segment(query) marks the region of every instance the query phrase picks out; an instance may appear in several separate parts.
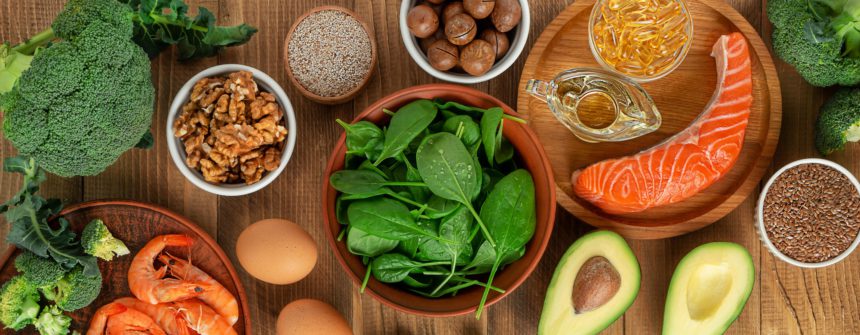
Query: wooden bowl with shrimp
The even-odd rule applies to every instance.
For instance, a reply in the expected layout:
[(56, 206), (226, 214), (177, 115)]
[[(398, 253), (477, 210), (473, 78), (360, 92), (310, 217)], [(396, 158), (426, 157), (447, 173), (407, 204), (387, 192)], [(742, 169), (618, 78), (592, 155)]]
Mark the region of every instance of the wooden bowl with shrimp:
[[(155, 236), (166, 234), (184, 234), (195, 240), (191, 247), (164, 249), (173, 255), (184, 258), (189, 258), (194, 265), (207, 273), (227, 289), (239, 302), (239, 320), (233, 327), (238, 334), (251, 334), (249, 307), (244, 289), (233, 265), (224, 252), (208, 234), (188, 219), (159, 206), (131, 201), (94, 201), (69, 206), (60, 213), (69, 221), (73, 230), (80, 232), (87, 223), (96, 218), (102, 219), (114, 236), (124, 241), (131, 251), (130, 255), (122, 256), (110, 262), (99, 261), (103, 282), (102, 290), (98, 298), (87, 307), (68, 314), (73, 318), (71, 329), (85, 332), (93, 315), (98, 308), (119, 298), (132, 296), (128, 284), (127, 274), (134, 255)], [(0, 282), (4, 282), (17, 274), (14, 265), (14, 259), (21, 251), (11, 246), (0, 258)], [(19, 334), (37, 334), (35, 327), (27, 327)]]

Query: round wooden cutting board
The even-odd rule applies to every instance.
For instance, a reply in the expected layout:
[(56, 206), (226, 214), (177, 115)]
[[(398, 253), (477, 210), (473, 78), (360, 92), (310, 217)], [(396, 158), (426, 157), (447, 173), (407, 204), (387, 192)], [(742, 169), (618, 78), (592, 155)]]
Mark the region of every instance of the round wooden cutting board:
[[(581, 141), (554, 118), (545, 102), (530, 96), (524, 89), (529, 79), (552, 80), (558, 73), (571, 68), (585, 67), (600, 68), (588, 47), (587, 24), (594, 0), (578, 0), (563, 11), (542, 33), (529, 54), (519, 85), (518, 111), (528, 116), (529, 124), (540, 139), (550, 159), (557, 187), (559, 204), (578, 218), (592, 225), (616, 231), (629, 238), (652, 239), (671, 237), (697, 230), (718, 220), (733, 210), (754, 190), (770, 163), (778, 141), (781, 119), (781, 97), (778, 79), (769, 51), (753, 27), (729, 5), (719, 0), (686, 0), (694, 21), (694, 37), (690, 52), (680, 67), (666, 77), (644, 85), (662, 114), (662, 125), (659, 130), (645, 136), (622, 142), (593, 144)], [(685, 201), (632, 214), (614, 215), (606, 213), (575, 195), (572, 190), (571, 173), (601, 160), (629, 155), (653, 146), (684, 129), (702, 112), (714, 93), (717, 78), (715, 61), (710, 55), (712, 47), (720, 36), (732, 32), (741, 32), (751, 45), (753, 81), (753, 104), (740, 157), (730, 172), (711, 186)]]
[[(240, 303), (240, 317), (234, 328), (238, 334), (250, 334), (250, 316), (248, 302), (244, 289), (236, 272), (229, 259), (215, 241), (203, 230), (186, 218), (160, 207), (154, 205), (130, 201), (95, 201), (73, 205), (60, 212), (69, 222), (73, 230), (79, 233), (92, 219), (102, 219), (114, 236), (124, 241), (132, 254), (116, 258), (112, 262), (99, 261), (103, 282), (102, 290), (98, 298), (88, 307), (68, 314), (73, 318), (71, 329), (85, 333), (92, 315), (99, 307), (112, 301), (117, 298), (131, 296), (128, 286), (127, 273), (134, 254), (153, 237), (158, 235), (179, 233), (190, 236), (196, 241), (191, 248), (168, 249), (172, 254), (183, 257), (189, 256), (194, 265), (205, 271), (230, 291)], [(5, 282), (17, 273), (14, 267), (14, 258), (21, 251), (11, 246), (0, 258), (0, 283)], [(38, 334), (32, 326), (19, 333), (26, 334)]]

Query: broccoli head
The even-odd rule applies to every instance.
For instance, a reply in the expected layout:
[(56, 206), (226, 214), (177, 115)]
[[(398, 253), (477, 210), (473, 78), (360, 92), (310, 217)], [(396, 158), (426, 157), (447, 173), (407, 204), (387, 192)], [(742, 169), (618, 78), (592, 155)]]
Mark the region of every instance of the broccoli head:
[(123, 242), (112, 235), (102, 220), (96, 219), (86, 225), (82, 233), (81, 239), (83, 248), (86, 253), (108, 261), (112, 260), (114, 256), (120, 256), (130, 254), (129, 250)]
[(57, 306), (46, 306), (42, 311), (34, 324), (40, 335), (65, 335), (69, 333), (69, 328), (71, 324), (71, 318), (63, 314), (62, 313)]
[(50, 287), (42, 288), (42, 292), (47, 299), (54, 301), (59, 308), (65, 311), (73, 311), (87, 306), (98, 297), (102, 284), (102, 278), (100, 274), (93, 276), (88, 276), (84, 274), (83, 267), (77, 266), (54, 285)]
[(74, 39), (61, 41), (36, 54), (29, 69), (22, 74), (17, 84), (3, 99), (3, 106), (6, 112), (3, 127), (6, 136), (22, 154), (32, 156), (48, 171), (63, 177), (98, 174), (114, 162), (122, 153), (136, 145), (149, 130), (154, 102), (154, 89), (151, 79), (149, 60), (141, 48), (128, 39), (125, 32), (121, 32), (109, 23), (95, 21), (90, 24)]
[[(849, 86), (860, 84), (860, 58), (852, 57), (843, 50), (846, 41), (851, 41), (853, 34), (843, 33), (832, 31), (837, 27), (845, 27), (846, 25), (837, 25), (840, 21), (833, 21), (833, 25), (821, 24), (827, 20), (820, 19), (818, 14), (812, 11), (809, 0), (769, 0), (767, 6), (767, 14), (774, 27), (772, 40), (774, 52), (782, 59), (795, 67), (798, 72), (806, 81), (815, 86), (825, 87), (835, 85), (844, 85)], [(853, 54), (853, 47), (844, 48)], [(814, 2), (824, 3), (833, 1), (819, 0)], [(841, 5), (838, 9), (843, 10)]]
[(41, 257), (29, 251), (23, 251), (14, 261), (15, 268), (29, 281), (38, 287), (42, 287), (51, 286), (55, 284), (67, 273), (67, 269), (58, 263), (49, 258)]
[(0, 288), (0, 320), (6, 327), (17, 331), (33, 323), (37, 317), (40, 308), (38, 303), (40, 299), (37, 287), (22, 276), (16, 276), (11, 279)]
[(51, 25), (54, 32), (55, 36), (65, 39), (73, 39), (83, 32), (90, 24), (97, 21), (104, 22), (117, 29), (121, 34), (122, 38), (129, 39), (132, 37), (133, 29), (133, 21), (132, 23), (133, 12), (129, 6), (116, 0), (68, 0), (63, 9), (57, 16)]
[(847, 142), (855, 142), (860, 140), (860, 88), (841, 88), (821, 107), (816, 128), (815, 146), (821, 154), (826, 155), (838, 150), (842, 150)]

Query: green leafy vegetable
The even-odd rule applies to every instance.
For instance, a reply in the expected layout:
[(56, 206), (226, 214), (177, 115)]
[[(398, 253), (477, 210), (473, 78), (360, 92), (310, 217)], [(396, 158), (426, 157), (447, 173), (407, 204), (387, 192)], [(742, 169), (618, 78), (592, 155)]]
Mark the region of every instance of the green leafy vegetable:
[(461, 141), (455, 136), (449, 133), (439, 133), (427, 136), (416, 153), (418, 169), (429, 189), (436, 195), (443, 198), (457, 201), (470, 210), (492, 245), (494, 243), (493, 238), (487, 233), (487, 229), (475, 210), (471, 202), (480, 187), (478, 177), (479, 169)]
[(371, 257), (375, 257), (390, 251), (397, 247), (399, 242), (396, 240), (387, 239), (369, 234), (356, 227), (350, 227), (347, 236), (347, 247), (350, 252), (357, 255)]
[(218, 26), (214, 15), (207, 9), (203, 7), (198, 7), (198, 15), (192, 18), (188, 16), (188, 5), (180, 0), (121, 0), (130, 5), (134, 13), (134, 39), (152, 58), (171, 45), (177, 45), (180, 58), (184, 60), (214, 56), (223, 48), (243, 44), (249, 41), (257, 29), (246, 24), (242, 24), (234, 26)]
[(400, 108), (392, 117), (389, 126), (385, 132), (385, 137), (383, 149), (380, 156), (373, 164), (378, 165), (385, 159), (397, 156), (411, 143), (413, 139), (421, 134), (430, 124), (436, 116), (438, 111), (435, 105), (430, 100), (416, 100)]
[[(507, 175), (498, 182), (488, 196), (481, 209), (481, 216), (487, 224), (488, 231), (497, 241), (494, 247), (496, 254), (496, 259), (487, 282), (492, 285), (495, 274), (504, 259), (517, 252), (532, 238), (536, 224), (535, 197), (534, 183), (530, 174), (525, 170), (519, 169)], [(480, 318), (489, 291), (488, 287), (484, 292), (476, 313), (476, 318)]]
[(366, 121), (360, 121), (351, 125), (339, 119), (335, 121), (343, 127), (346, 133), (346, 146), (349, 154), (360, 155), (364, 156), (370, 160), (376, 160), (381, 154), (384, 138), (383, 131), (373, 123)]
[(448, 263), (440, 262), (424, 263), (416, 262), (401, 254), (384, 254), (374, 259), (371, 266), (373, 277), (382, 282), (391, 283), (401, 282), (410, 275), (409, 274), (423, 267), (438, 265), (444, 265)]
[[(502, 267), (521, 258), (534, 231), (534, 189), (529, 172), (516, 169), (516, 150), (503, 136), (504, 120), (525, 121), (505, 114), (500, 107), (485, 109), (452, 102), (416, 100), (395, 111), (382, 110), (393, 118), (385, 131), (365, 120), (352, 125), (337, 121), (345, 128), (347, 150), (344, 170), (331, 175), (329, 184), (340, 192), (335, 203), (337, 219), (344, 226), (338, 236), (338, 242), (345, 238), (348, 251), (359, 256), (368, 267), (361, 285), (362, 292), (372, 276), (381, 282), (394, 283), (417, 294), (432, 298), (458, 294), (462, 290), (479, 287), (505, 293), (500, 289), (482, 281), (488, 275), (492, 277)], [(494, 246), (494, 240), (500, 237), (504, 245)]]
[(14, 264), (19, 273), (26, 279), (38, 287), (44, 287), (54, 285), (69, 271), (61, 265), (48, 258), (39, 256), (29, 251), (24, 251), (16, 257)]
[(51, 228), (48, 223), (49, 218), (59, 213), (62, 207), (61, 202), (57, 199), (44, 199), (35, 194), (38, 190), (38, 185), (45, 180), (44, 171), (37, 166), (32, 158), (22, 157), (11, 157), (4, 160), (4, 169), (8, 172), (15, 172), (24, 175), (24, 187), (20, 192), (0, 207), (0, 213), (5, 213), (6, 220), (12, 225), (7, 240), (23, 249), (28, 250), (41, 257), (49, 257), (66, 268), (70, 269), (80, 264), (88, 275), (95, 275), (99, 273), (96, 259), (84, 253), (73, 232), (69, 229), (67, 221), (61, 217), (57, 220), (59, 224), (57, 229)]
[(395, 200), (381, 197), (357, 201), (350, 204), (348, 210), (348, 214), (350, 225), (358, 228), (370, 234), (384, 238), (398, 241), (420, 236), (425, 236), (431, 238), (439, 238), (435, 234), (429, 233), (418, 226), (409, 211), (407, 207), (400, 202)]

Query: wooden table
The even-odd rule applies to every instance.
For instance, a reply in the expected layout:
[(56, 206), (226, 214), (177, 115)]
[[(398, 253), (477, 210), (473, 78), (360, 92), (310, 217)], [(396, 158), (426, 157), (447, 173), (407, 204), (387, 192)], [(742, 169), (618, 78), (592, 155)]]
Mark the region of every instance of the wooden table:
[[(310, 297), (331, 303), (350, 321), (356, 334), (532, 334), (536, 329), (548, 283), (561, 254), (578, 236), (591, 229), (559, 208), (555, 232), (539, 267), (517, 291), (491, 308), (480, 321), (471, 315), (440, 319), (419, 317), (400, 313), (358, 293), (358, 289), (342, 271), (323, 236), (320, 197), (322, 175), (328, 155), (342, 130), (333, 121), (337, 118), (349, 120), (374, 101), (394, 91), (417, 84), (437, 82), (412, 62), (401, 41), (397, 19), (400, 1), (206, 0), (189, 2), (206, 6), (224, 23), (246, 22), (261, 29), (246, 46), (231, 48), (216, 58), (188, 63), (177, 63), (175, 52), (167, 51), (153, 61), (153, 80), (158, 92), (153, 127), (157, 142), (153, 150), (132, 150), (106, 171), (95, 177), (62, 179), (51, 175), (43, 193), (75, 202), (97, 199), (131, 199), (159, 204), (191, 218), (216, 238), (237, 265), (234, 250), (236, 239), (243, 228), (258, 219), (277, 217), (292, 219), (307, 229), (319, 244), (320, 256), (316, 269), (308, 278), (294, 285), (276, 286), (257, 281), (240, 270), (251, 304), (254, 334), (274, 334), (274, 322), (282, 306), (296, 299)], [(187, 182), (172, 163), (163, 140), (167, 107), (178, 88), (197, 72), (218, 63), (241, 63), (261, 69), (279, 81), (289, 93), (297, 114), (298, 140), (295, 153), (287, 169), (272, 185), (252, 195), (233, 198), (213, 196)], [(732, 213), (708, 228), (677, 238), (655, 241), (630, 241), (643, 270), (640, 294), (625, 316), (607, 330), (607, 334), (656, 334), (660, 330), (667, 287), (675, 265), (686, 252), (707, 241), (733, 241), (748, 247), (756, 263), (756, 285), (741, 317), (730, 327), (729, 334), (860, 334), (860, 254), (856, 254), (837, 265), (818, 270), (802, 270), (776, 260), (761, 246), (754, 229), (753, 213), (755, 196), (751, 197)], [(373, 26), (380, 53), (376, 73), (367, 88), (353, 102), (331, 107), (318, 105), (302, 98), (286, 77), (282, 57), (283, 39), (294, 19), (310, 8), (330, 3), (353, 9)], [(781, 80), (784, 106), (782, 137), (773, 166), (778, 167), (794, 160), (817, 155), (813, 147), (813, 126), (818, 109), (829, 92), (808, 86), (789, 65), (775, 59)], [(17, 42), (47, 27), (64, 0), (13, 1), (0, 1), (0, 39)], [(523, 53), (518, 63), (498, 78), (476, 86), (514, 107), (520, 72), (526, 57)], [(532, 30), (527, 49), (545, 27), (570, 1), (532, 0)], [(769, 42), (771, 29), (764, 12), (766, 0), (729, 0)], [(829, 157), (860, 175), (860, 146), (851, 146), (846, 151)], [(18, 175), (0, 174), (0, 196), (6, 200), (21, 186)], [(1, 140), (0, 157), (16, 154), (7, 140)], [(0, 232), (3, 241), (8, 230), (4, 227)]]

